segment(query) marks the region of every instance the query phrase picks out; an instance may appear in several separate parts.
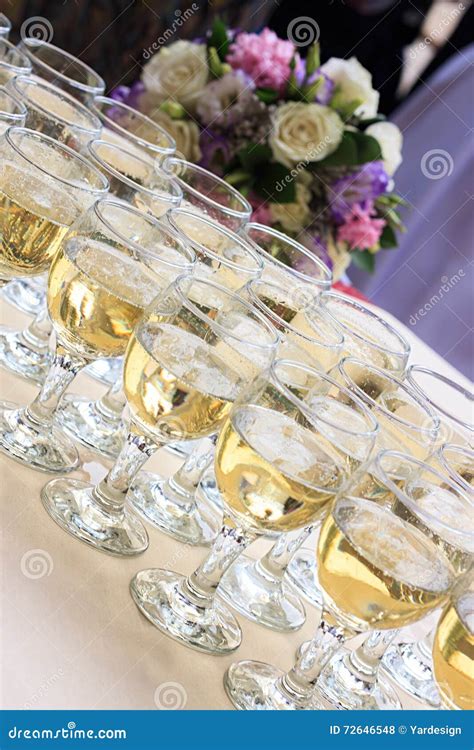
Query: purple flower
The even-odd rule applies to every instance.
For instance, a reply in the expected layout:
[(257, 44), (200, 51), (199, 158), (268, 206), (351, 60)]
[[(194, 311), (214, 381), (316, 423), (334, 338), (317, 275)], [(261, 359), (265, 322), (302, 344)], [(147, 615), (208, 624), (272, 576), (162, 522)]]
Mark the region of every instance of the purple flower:
[(310, 250), (321, 260), (325, 263), (327, 267), (331, 270), (333, 269), (333, 262), (331, 258), (326, 244), (321, 236), (317, 235), (311, 237), (312, 243), (315, 248)]
[(312, 84), (318, 78), (322, 76), (324, 80), (318, 89), (315, 99), (316, 102), (323, 105), (327, 105), (331, 99), (334, 91), (335, 85), (326, 73), (319, 68), (305, 81), (306, 73), (305, 62), (302, 58), (297, 58), (295, 70), (295, 74), (297, 85), (300, 87), (304, 84)]
[(210, 130), (201, 131), (199, 143), (201, 150), (201, 157), (199, 165), (216, 173), (222, 173), (222, 165), (228, 162), (232, 156), (226, 137)]
[(364, 208), (369, 202), (373, 201), (387, 190), (389, 182), (389, 178), (381, 161), (374, 161), (363, 165), (359, 170), (350, 173), (336, 180), (328, 190), (329, 209), (332, 216), (336, 222), (342, 223), (351, 212), (354, 205), (358, 204)]
[[(141, 81), (139, 79), (133, 83), (131, 87), (121, 85), (115, 88), (110, 94), (110, 98), (118, 102), (122, 103), (135, 109), (140, 109), (139, 104), (139, 100), (141, 96), (145, 91), (145, 87)], [(108, 115), (113, 119), (121, 113), (119, 109), (112, 108), (108, 111)]]

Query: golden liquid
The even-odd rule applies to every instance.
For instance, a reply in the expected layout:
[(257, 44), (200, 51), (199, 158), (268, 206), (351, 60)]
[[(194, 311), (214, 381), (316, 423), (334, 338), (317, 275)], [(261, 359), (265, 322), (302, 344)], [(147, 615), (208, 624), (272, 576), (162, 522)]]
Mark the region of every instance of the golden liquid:
[(133, 259), (126, 250), (122, 252), (104, 243), (79, 237), (66, 241), (53, 260), (50, 271), (48, 289), (48, 307), (53, 324), (59, 337), (79, 354), (88, 357), (114, 357), (124, 354), (130, 336), (144, 309), (159, 292), (157, 278), (145, 264)]
[(436, 632), (433, 647), (433, 660), (435, 677), (443, 705), (447, 708), (456, 709), (474, 710), (474, 596), (468, 592), (456, 602), (447, 606), (440, 619)]
[(217, 444), (215, 466), (217, 482), (226, 504), (245, 526), (259, 530), (290, 531), (313, 522), (322, 514), (328, 501), (333, 497), (352, 470), (353, 462), (350, 456), (342, 457), (329, 440), (284, 414), (262, 406), (248, 405), (237, 410), (224, 424)]
[(46, 270), (69, 228), (79, 214), (79, 208), (68, 194), (66, 189), (46, 177), (42, 178), (37, 174), (9, 162), (3, 162), (0, 166), (0, 236), (1, 240), (0, 277), (6, 279), (18, 276), (30, 276), (37, 275)]
[(323, 524), (318, 542), (318, 577), (327, 597), (345, 618), (359, 627), (398, 628), (415, 621), (445, 601), (452, 583), (452, 571), (433, 543), (420, 532), (375, 503), (350, 496), (339, 500)]
[(232, 402), (238, 393), (240, 382), (239, 371), (232, 367), (233, 362), (225, 346), (210, 346), (206, 341), (183, 328), (165, 323), (146, 321), (137, 330), (130, 342), (126, 355), (124, 373), (124, 387), (129, 407), (134, 419), (144, 430), (161, 439), (171, 439), (183, 440), (205, 436), (215, 431), (230, 409)]

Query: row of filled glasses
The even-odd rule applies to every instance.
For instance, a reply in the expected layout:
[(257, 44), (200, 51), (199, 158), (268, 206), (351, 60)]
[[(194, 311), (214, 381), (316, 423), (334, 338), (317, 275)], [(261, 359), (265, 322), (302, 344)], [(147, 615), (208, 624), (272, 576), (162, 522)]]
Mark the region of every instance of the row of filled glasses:
[[(71, 176), (71, 153), (42, 137), (13, 129), (5, 137), (9, 168), (37, 166), (53, 195), (43, 200), (48, 187), (35, 191), (27, 213), (41, 219), (33, 236), (34, 258), (25, 264), (23, 258), (29, 237), (18, 232), (29, 180), (20, 181), (21, 168), (9, 182), (21, 191), (6, 201), (5, 277), (39, 273), (40, 262), (51, 264), (47, 301), (58, 341), (56, 355), (38, 398), (25, 411), (4, 404), (4, 451), (39, 468), (62, 473), (78, 464), (77, 450), (52, 420), (61, 395), (78, 370), (93, 359), (122, 354), (128, 342), (124, 377), (125, 397), (120, 393), (122, 378), (118, 378), (106, 400), (87, 407), (98, 408), (99, 416), (112, 417), (118, 461), (96, 489), (67, 478), (52, 481), (43, 491), (43, 503), (61, 526), (91, 545), (116, 554), (135, 554), (147, 547), (146, 529), (125, 503), (125, 495), (144, 518), (175, 537), (199, 545), (216, 537), (220, 519), (214, 509), (224, 506), (226, 519), (206, 563), (187, 580), (166, 571), (143, 571), (132, 582), (132, 594), (146, 616), (173, 637), (210, 653), (232, 651), (240, 641), (239, 624), (214, 594), (227, 568), (242, 587), (243, 614), (255, 615), (244, 574), (230, 564), (255, 535), (291, 532), (276, 543), (288, 558), (292, 531), (316, 522), (374, 448), (401, 448), (408, 453), (395, 459), (412, 475), (430, 471), (422, 461), (430, 457), (439, 438), (438, 418), (421, 394), (403, 382), (409, 351), (402, 337), (368, 309), (325, 291), (330, 285), (330, 272), (295, 242), (266, 228), (248, 224), (246, 200), (215, 177), (181, 161), (179, 175), (169, 175), (137, 202), (136, 189), (142, 185), (126, 174), (132, 159), (144, 159), (131, 132), (131, 146), (93, 139), (104, 155), (115, 154), (116, 163), (95, 162), (117, 200), (130, 202), (135, 208), (108, 199), (97, 202), (68, 232), (68, 221), (43, 215), (58, 187), (78, 188), (77, 175)], [(177, 476), (168, 481), (140, 474), (127, 492), (140, 467), (156, 448), (171, 441), (213, 435), (220, 429), (214, 472), (199, 481), (212, 456), (211, 443), (201, 444)], [(268, 675), (249, 665), (229, 671), (225, 684), (234, 702), (241, 707), (268, 707), (262, 684), (272, 688), (269, 706), (292, 707), (287, 690), (295, 675), (285, 683), (284, 701)], [(372, 675), (361, 681), (360, 653), (356, 650), (350, 663), (334, 661), (334, 671), (359, 685), (360, 700), (374, 707), (396, 702)], [(302, 653), (308, 680), (295, 707), (313, 706), (313, 689), (329, 650), (315, 660)], [(453, 448), (447, 465), (468, 485), (472, 451)], [(382, 632), (373, 634), (361, 647), (370, 665), (386, 640)], [(189, 195), (187, 209), (162, 208), (163, 195), (176, 197), (183, 184)], [(461, 529), (470, 525), (466, 491), (447, 520), (462, 518)], [(122, 449), (120, 417), (126, 396), (132, 426)], [(331, 681), (334, 699), (344, 706), (344, 681)], [(41, 104), (51, 103), (58, 92), (42, 83)], [(46, 220), (64, 229), (51, 249), (51, 227), (44, 233)], [(167, 225), (144, 215), (159, 203)], [(213, 500), (213, 513), (198, 504), (198, 491)], [(358, 624), (337, 639), (337, 643), (375, 623)], [(388, 475), (399, 488), (406, 471), (392, 469)], [(446, 477), (431, 488), (430, 501), (445, 489)], [(67, 175), (53, 171), (67, 156), (69, 160)], [(91, 168), (95, 152), (88, 140), (88, 158), (80, 161)], [(240, 229), (246, 226), (240, 237), (214, 221)], [(59, 119), (56, 107), (48, 116), (53, 128)], [(374, 499), (364, 483), (361, 501)], [(260, 601), (257, 620), (267, 625)], [(159, 288), (164, 292), (143, 314)], [(24, 81), (14, 79), (17, 98)], [(363, 516), (371, 537), (371, 518)], [(37, 79), (26, 83), (39, 92)], [(95, 199), (105, 188), (94, 185)], [(35, 116), (45, 133), (45, 118)], [(469, 395), (459, 389), (470, 408)], [(100, 433), (94, 447), (100, 449)]]

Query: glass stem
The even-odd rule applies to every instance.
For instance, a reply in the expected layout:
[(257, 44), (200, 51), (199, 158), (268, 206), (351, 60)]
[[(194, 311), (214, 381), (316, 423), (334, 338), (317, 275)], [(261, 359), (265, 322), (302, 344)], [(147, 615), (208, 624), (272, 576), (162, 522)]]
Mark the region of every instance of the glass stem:
[(214, 455), (214, 440), (211, 438), (202, 438), (180, 468), (169, 478), (165, 484), (164, 489), (165, 493), (169, 497), (185, 512), (190, 512), (194, 507), (196, 502), (195, 497), (197, 488), (205, 471), (209, 465)]
[(57, 405), (65, 391), (81, 369), (85, 367), (88, 362), (83, 358), (73, 354), (61, 345), (57, 345), (53, 360), (39, 394), (30, 405), (26, 407), (26, 415), (33, 423), (45, 426), (52, 424)]
[(138, 472), (150, 457), (159, 449), (160, 445), (146, 436), (132, 423), (122, 448), (114, 464), (105, 477), (93, 490), (94, 498), (105, 512), (115, 514), (123, 513), (127, 494), (133, 480)]
[(354, 630), (338, 623), (335, 617), (323, 607), (320, 623), (317, 632), (306, 648), (301, 651), (294, 666), (279, 681), (278, 689), (285, 694), (289, 695), (292, 700), (297, 700), (304, 704), (310, 699), (320, 674), (335, 652), (350, 638), (356, 634)]
[(231, 565), (237, 558), (255, 539), (257, 535), (242, 529), (234, 524), (230, 518), (225, 517), (223, 525), (206, 559), (184, 582), (182, 588), (182, 593), (195, 604), (200, 607), (207, 607), (212, 605), (215, 593), (222, 578)]
[(40, 352), (49, 348), (49, 342), (53, 328), (49, 316), (46, 304), (41, 309), (33, 320), (21, 333), (22, 340), (31, 348)]
[(119, 377), (109, 388), (103, 396), (94, 403), (98, 412), (107, 419), (116, 419), (120, 417), (126, 405), (126, 398), (123, 389), (123, 384), (122, 377)]
[(255, 563), (258, 572), (275, 580), (282, 580), (287, 569), (289, 563), (296, 552), (306, 540), (314, 528), (312, 525), (300, 530), (286, 533), (279, 536), (277, 540), (268, 552)]
[(346, 654), (343, 661), (344, 667), (348, 671), (350, 676), (354, 678), (363, 685), (364, 691), (370, 691), (374, 685), (377, 679), (378, 668), (386, 650), (393, 640), (398, 632), (397, 630), (376, 630), (371, 632), (360, 646)]

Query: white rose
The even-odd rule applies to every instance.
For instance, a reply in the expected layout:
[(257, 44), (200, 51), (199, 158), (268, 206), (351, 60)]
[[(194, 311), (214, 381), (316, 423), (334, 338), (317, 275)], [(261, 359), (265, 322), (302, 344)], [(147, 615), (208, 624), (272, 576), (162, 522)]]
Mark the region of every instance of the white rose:
[(344, 127), (342, 120), (336, 112), (330, 108), (316, 103), (288, 102), (277, 107), (272, 119), (272, 129), (269, 139), (269, 143), (275, 159), (288, 167), (292, 167), (301, 162), (305, 164), (311, 161), (320, 161), (335, 151), (340, 142)]
[(160, 100), (171, 99), (180, 102), (183, 106), (192, 110), (209, 78), (206, 45), (180, 40), (168, 46), (161, 48), (144, 67), (141, 79), (146, 88), (157, 95)]
[(373, 137), (378, 141), (381, 148), (384, 165), (386, 171), (389, 176), (393, 175), (402, 162), (402, 152), (403, 137), (401, 131), (395, 124), (388, 122), (375, 123), (367, 128), (365, 132)]
[(274, 203), (269, 204), (272, 217), (275, 222), (279, 222), (285, 230), (298, 232), (309, 223), (311, 216), (309, 205), (311, 198), (311, 192), (303, 183), (297, 183), (295, 191), (295, 201), (291, 203), (278, 204)]
[(148, 113), (152, 119), (169, 133), (176, 143), (176, 155), (183, 158), (188, 161), (197, 162), (201, 159), (201, 150), (199, 144), (199, 127), (194, 121), (181, 119), (174, 120), (165, 112), (157, 108)]
[(355, 114), (368, 118), (377, 115), (379, 100), (379, 93), (372, 86), (372, 76), (359, 62), (354, 56), (348, 59), (342, 59), (333, 57), (321, 66), (321, 71), (325, 73), (338, 87), (338, 91), (348, 102), (356, 100), (361, 100), (362, 104), (355, 110)]

